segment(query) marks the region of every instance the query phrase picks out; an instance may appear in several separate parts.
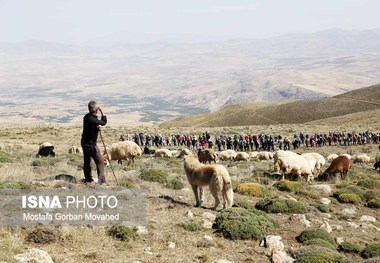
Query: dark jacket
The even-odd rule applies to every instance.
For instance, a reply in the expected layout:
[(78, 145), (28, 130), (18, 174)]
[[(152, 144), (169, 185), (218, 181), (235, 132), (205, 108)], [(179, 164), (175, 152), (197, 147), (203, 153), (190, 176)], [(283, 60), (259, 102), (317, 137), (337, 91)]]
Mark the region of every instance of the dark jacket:
[(95, 145), (97, 141), (98, 135), (99, 130), (97, 126), (100, 125), (104, 126), (107, 122), (107, 118), (106, 116), (102, 116), (100, 120), (97, 117), (90, 113), (89, 113), (84, 116), (83, 121), (83, 130), (81, 142), (82, 145)]

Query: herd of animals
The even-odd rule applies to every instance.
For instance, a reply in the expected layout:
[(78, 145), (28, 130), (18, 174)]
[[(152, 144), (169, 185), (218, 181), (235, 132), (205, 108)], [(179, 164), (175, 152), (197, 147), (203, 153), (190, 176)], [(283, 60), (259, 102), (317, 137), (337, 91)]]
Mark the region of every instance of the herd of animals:
[[(139, 145), (132, 141), (120, 141), (113, 144), (104, 151), (104, 159), (107, 164), (113, 160), (118, 162), (127, 161), (130, 166), (135, 167), (135, 158), (144, 154), (154, 157), (159, 157), (172, 158), (170, 157), (184, 158), (184, 167), (188, 181), (193, 190), (196, 202), (196, 206), (201, 206), (203, 199), (203, 187), (208, 185), (215, 200), (213, 209), (216, 209), (220, 203), (218, 193), (222, 193), (224, 208), (232, 207), (233, 201), (233, 193), (230, 176), (226, 168), (221, 164), (217, 164), (218, 161), (248, 161), (252, 159), (267, 161), (273, 160), (274, 170), (284, 180), (287, 175), (291, 174), (296, 175), (299, 180), (304, 180), (310, 183), (315, 178), (320, 181), (329, 181), (335, 178), (339, 172), (341, 180), (345, 180), (347, 174), (351, 167), (351, 161), (354, 163), (368, 163), (372, 160), (369, 156), (363, 153), (353, 157), (348, 154), (337, 155), (333, 154), (328, 155), (326, 159), (319, 153), (306, 153), (300, 154), (290, 151), (279, 150), (274, 152), (265, 151), (243, 152), (237, 152), (233, 150), (214, 151), (213, 149), (200, 149), (195, 153), (186, 148), (179, 150), (170, 150), (165, 148), (153, 149), (149, 149), (146, 145), (143, 149)], [(51, 143), (46, 142), (41, 144), (36, 157), (49, 156), (55, 156), (54, 147)], [(68, 153), (81, 153), (81, 148), (73, 146), (68, 149)], [(322, 173), (322, 168), (326, 164), (326, 160), (332, 163)], [(375, 170), (380, 170), (380, 161), (374, 163)]]

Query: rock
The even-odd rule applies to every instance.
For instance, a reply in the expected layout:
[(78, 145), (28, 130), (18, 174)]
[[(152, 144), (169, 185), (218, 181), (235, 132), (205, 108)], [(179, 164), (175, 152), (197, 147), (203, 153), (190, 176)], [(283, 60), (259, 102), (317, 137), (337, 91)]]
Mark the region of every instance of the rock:
[(351, 222), (347, 222), (348, 226), (355, 228), (356, 228), (360, 227), (355, 223)]
[(324, 184), (318, 184), (320, 185), (315, 185), (309, 186), (312, 188), (318, 191), (327, 195), (330, 195), (332, 193), (332, 189), (330, 185)]
[(325, 205), (327, 205), (331, 204), (331, 200), (328, 198), (321, 198), (320, 200), (320, 204), (321, 203)]
[(223, 259), (219, 259), (215, 261), (212, 262), (215, 263), (234, 263), (234, 262), (227, 260)]
[(331, 225), (332, 228), (336, 230), (342, 230), (345, 228), (343, 226), (339, 225)]
[(53, 260), (50, 255), (46, 252), (42, 250), (34, 248), (32, 248), (23, 254), (19, 254), (14, 256), (13, 258), (19, 263), (54, 263)]
[(175, 249), (176, 245), (174, 242), (170, 242), (169, 240), (168, 244), (168, 248), (171, 249)]
[(321, 213), (323, 219), (328, 219), (332, 217), (331, 214), (327, 213)]
[(264, 246), (268, 249), (269, 253), (267, 254), (271, 255), (273, 249), (275, 249), (279, 251), (283, 251), (284, 249), (284, 245), (281, 241), (281, 236), (267, 235), (264, 239)]
[(380, 231), (380, 228), (378, 228), (372, 224), (364, 223), (360, 223), (359, 226), (360, 227), (364, 229), (368, 229), (373, 230)]
[(208, 241), (212, 241), (214, 239), (212, 237), (208, 235), (204, 235), (203, 238), (203, 239)]
[(271, 261), (274, 263), (292, 263), (296, 260), (294, 259), (288, 255), (287, 254), (285, 251), (281, 251), (274, 249), (273, 249), (271, 257)]
[(290, 218), (291, 221), (299, 221), (306, 227), (310, 227), (311, 225), (310, 221), (307, 220), (305, 215), (303, 214), (293, 214)]
[(336, 240), (337, 244), (340, 244), (344, 242), (344, 239), (340, 237), (337, 237)]
[(350, 207), (352, 208), (347, 208), (343, 209), (341, 213), (343, 214), (350, 215), (356, 214), (356, 210), (355, 207)]
[(136, 233), (138, 236), (147, 235), (149, 233), (146, 227), (144, 226), (137, 226), (136, 229)]
[(212, 237), (207, 235), (204, 235), (202, 239), (197, 242), (197, 247), (202, 247), (206, 248), (211, 247), (215, 247), (216, 245), (216, 244)]
[(194, 215), (192, 211), (190, 210), (187, 212), (186, 212), (185, 216), (189, 218), (194, 218)]
[(330, 225), (327, 221), (328, 220), (323, 220), (323, 222), (321, 226), (320, 225), (320, 229), (322, 229), (328, 232), (328, 233), (332, 233), (332, 229)]
[(202, 215), (203, 218), (208, 220), (211, 221), (215, 221), (216, 217), (215, 215), (209, 212), (204, 212)]
[(213, 223), (206, 219), (202, 219), (204, 220), (201, 220), (200, 224), (202, 228), (208, 229), (212, 229)]
[(186, 192), (191, 192), (191, 189), (187, 188), (183, 188), (182, 190), (181, 188), (181, 191)]
[(286, 198), (290, 200), (297, 201), (299, 201), (297, 199), (289, 195), (286, 195)]
[(152, 255), (153, 254), (152, 247), (149, 246), (144, 248), (144, 253), (147, 254)]
[(376, 222), (376, 218), (371, 216), (366, 215), (362, 215), (364, 216), (361, 216), (360, 221), (363, 222)]

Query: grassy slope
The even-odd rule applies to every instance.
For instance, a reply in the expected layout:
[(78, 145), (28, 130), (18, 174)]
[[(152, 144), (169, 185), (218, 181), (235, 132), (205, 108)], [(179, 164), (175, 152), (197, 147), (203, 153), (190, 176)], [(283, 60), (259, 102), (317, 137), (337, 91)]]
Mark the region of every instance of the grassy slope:
[[(211, 113), (186, 116), (170, 121), (161, 125), (161, 127), (212, 127), (231, 126), (254, 125), (281, 124), (298, 123), (302, 123), (341, 116), (349, 114), (367, 112), (380, 109), (380, 84), (372, 86), (345, 93), (334, 97), (315, 100), (305, 100), (289, 102), (275, 103), (246, 103), (231, 105)], [(360, 116), (366, 118), (368, 114), (360, 114)]]

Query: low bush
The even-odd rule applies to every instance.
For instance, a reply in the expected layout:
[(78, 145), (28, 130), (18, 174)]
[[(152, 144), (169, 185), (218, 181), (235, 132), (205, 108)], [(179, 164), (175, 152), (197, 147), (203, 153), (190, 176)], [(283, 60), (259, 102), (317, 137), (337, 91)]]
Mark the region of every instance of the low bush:
[(314, 206), (321, 212), (326, 213), (330, 212), (330, 210), (328, 206), (323, 204), (315, 204)]
[(257, 183), (242, 183), (237, 186), (236, 191), (241, 194), (256, 197), (264, 197), (270, 195), (271, 193), (269, 190)]
[(46, 228), (37, 228), (33, 230), (27, 234), (26, 239), (29, 243), (30, 242), (41, 244), (48, 244), (54, 242), (59, 241), (62, 235), (62, 234), (59, 230), (55, 229), (48, 228), (44, 227)]
[(0, 151), (0, 163), (11, 163), (12, 161), (12, 159), (8, 156), (10, 155), (4, 152)]
[(194, 222), (190, 223), (180, 223), (177, 225), (188, 231), (194, 232), (200, 230), (201, 228), (201, 226), (197, 223), (193, 223)]
[(164, 171), (156, 169), (142, 169), (140, 174), (140, 178), (145, 181), (155, 182), (164, 183), (167, 181), (167, 175)]
[(361, 202), (362, 201), (361, 197), (356, 194), (352, 193), (349, 193), (345, 194), (340, 194), (338, 197), (338, 201), (342, 203), (351, 203), (356, 204)]
[(127, 241), (135, 237), (135, 231), (132, 229), (126, 226), (113, 226), (107, 229), (107, 235), (120, 240), (123, 241)]
[(218, 231), (222, 233), (224, 237), (230, 239), (234, 240), (239, 239), (262, 239), (269, 231), (274, 229), (278, 227), (278, 224), (274, 221), (270, 219), (267, 215), (255, 209), (247, 209), (240, 207), (226, 209), (219, 213), (216, 218), (215, 225)]
[(377, 190), (380, 189), (380, 180), (366, 179), (364, 180), (362, 180), (358, 181), (357, 185), (365, 188), (373, 190)]
[(282, 180), (284, 181), (280, 181), (274, 185), (277, 189), (281, 191), (294, 192), (296, 193), (302, 191), (300, 190), (304, 190), (303, 186), (302, 186), (301, 182), (296, 181)]
[(355, 244), (345, 241), (340, 244), (339, 243), (338, 249), (339, 251), (349, 253), (359, 253), (365, 248), (359, 245)]
[(369, 258), (376, 257), (380, 256), (380, 243), (374, 243), (369, 245), (361, 251), (361, 256), (364, 258)]
[(123, 179), (121, 181), (120, 180), (118, 185), (129, 189), (135, 188), (135, 185), (133, 181), (129, 179), (125, 179), (127, 178)]
[(376, 198), (371, 200), (367, 203), (367, 206), (370, 208), (380, 208), (380, 198)]
[(307, 212), (305, 206), (301, 203), (300, 202), (287, 199), (278, 198), (274, 198), (272, 199), (264, 199), (258, 202), (254, 207), (258, 209), (269, 213), (295, 213), (299, 214)]
[(335, 248), (336, 247), (329, 242), (323, 239), (319, 238), (315, 238), (313, 239), (308, 240), (304, 242), (303, 241), (303, 245), (315, 245), (321, 247), (325, 247), (334, 250)]
[(296, 262), (299, 263), (351, 263), (353, 262), (338, 253), (333, 251), (326, 251), (312, 250), (314, 251), (310, 251), (306, 252), (298, 258)]
[(26, 182), (0, 182), (0, 189), (23, 189), (21, 190), (31, 189), (31, 184)]
[(310, 240), (315, 239), (320, 239), (324, 240), (328, 242), (333, 246), (335, 247), (336, 245), (334, 238), (326, 231), (321, 229), (307, 229), (303, 231), (296, 237), (297, 242), (304, 243)]
[(59, 160), (61, 159), (54, 157), (46, 157), (42, 158), (38, 158), (34, 160), (31, 164), (32, 166), (37, 167), (41, 167), (52, 166), (61, 161)]
[(185, 185), (181, 180), (175, 178), (173, 179), (167, 180), (165, 184), (166, 187), (171, 189), (178, 190), (182, 189), (186, 186)]

